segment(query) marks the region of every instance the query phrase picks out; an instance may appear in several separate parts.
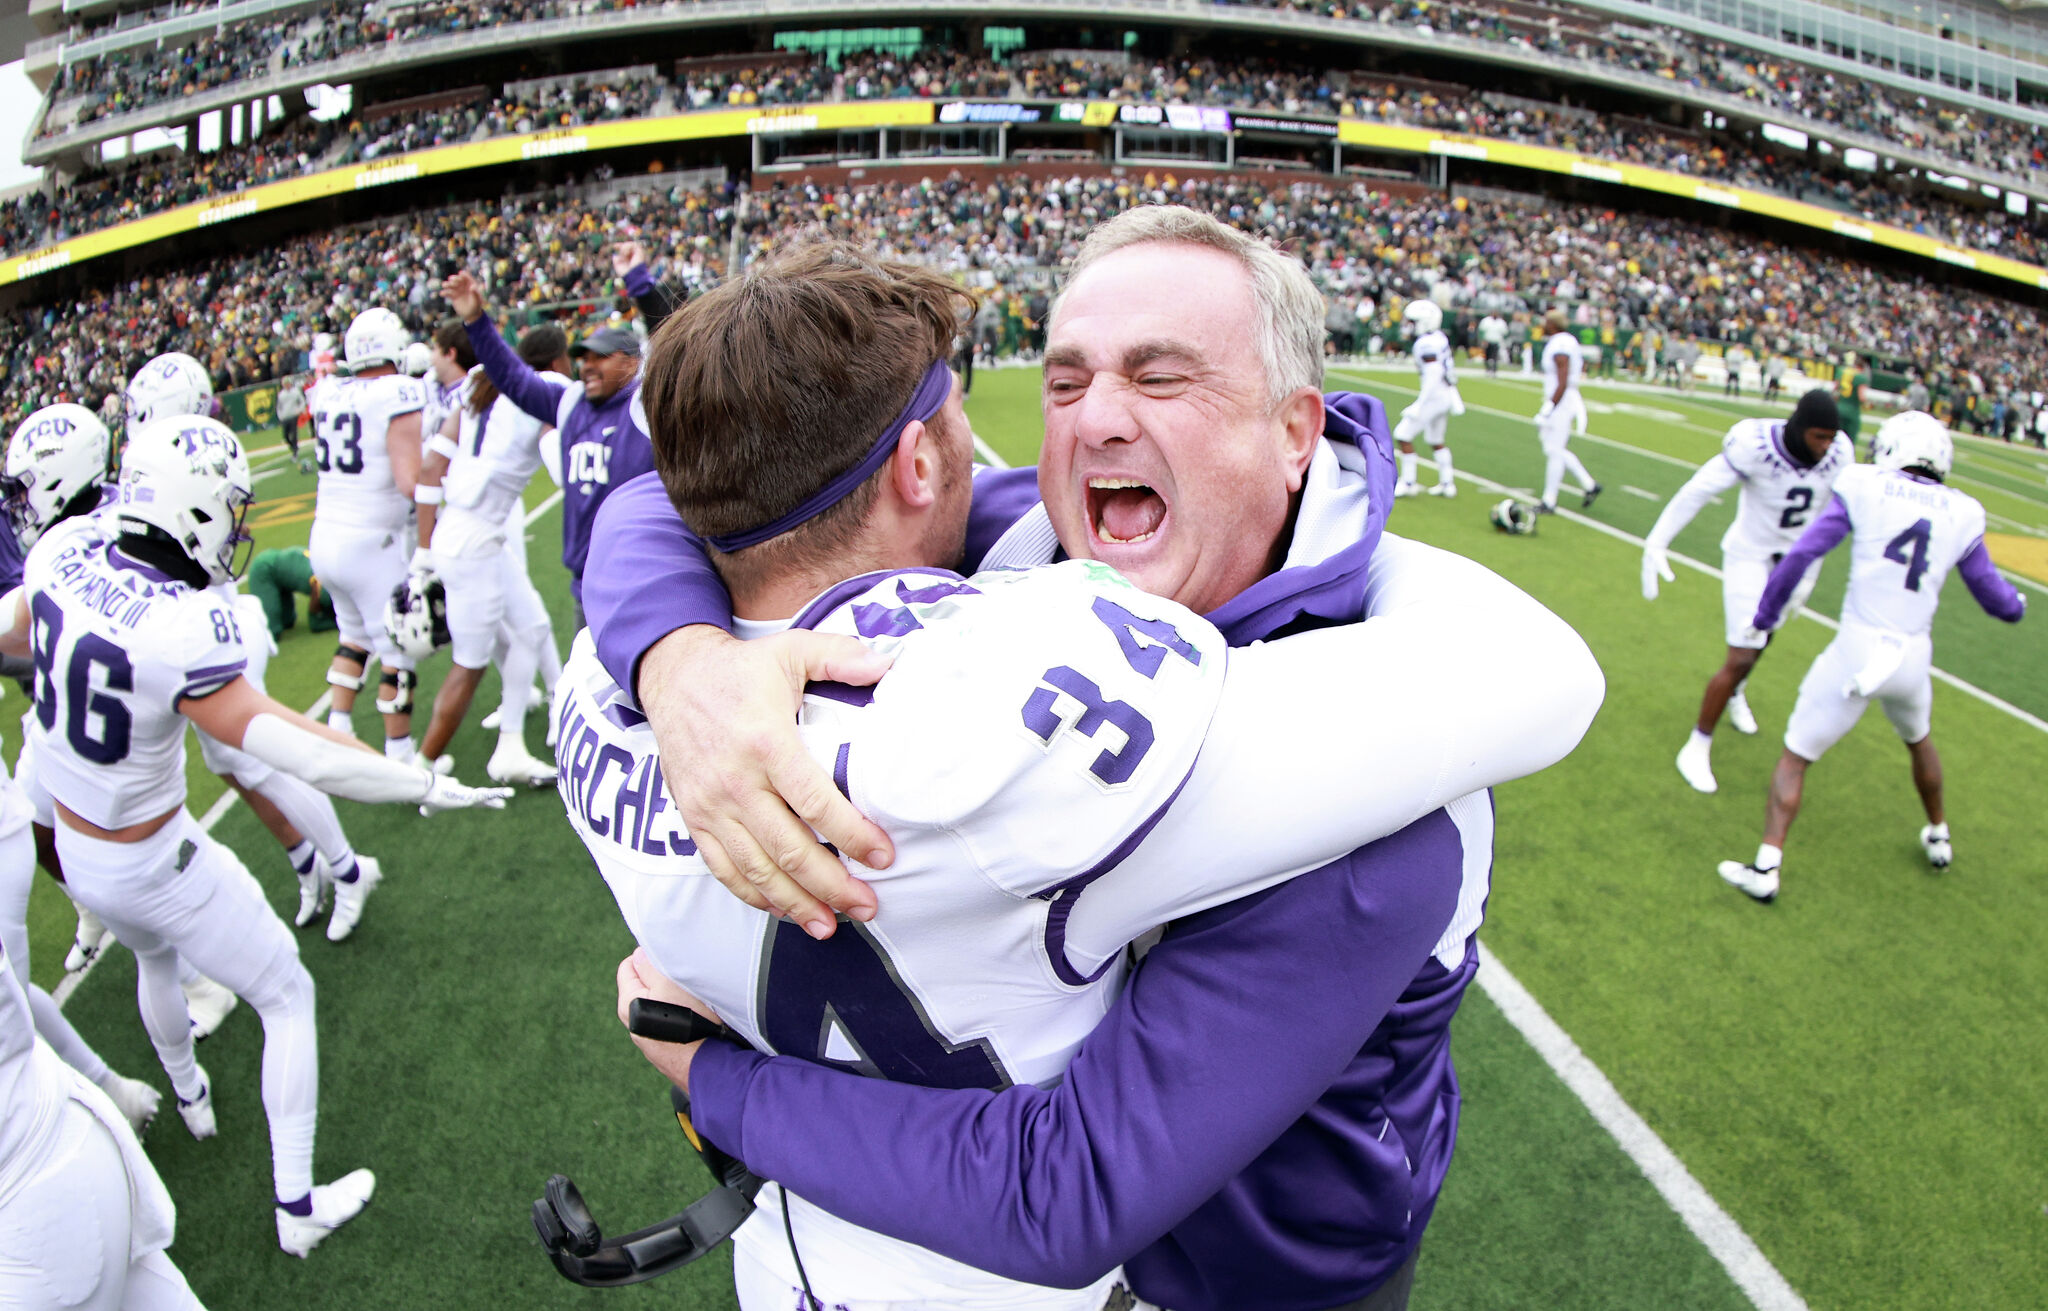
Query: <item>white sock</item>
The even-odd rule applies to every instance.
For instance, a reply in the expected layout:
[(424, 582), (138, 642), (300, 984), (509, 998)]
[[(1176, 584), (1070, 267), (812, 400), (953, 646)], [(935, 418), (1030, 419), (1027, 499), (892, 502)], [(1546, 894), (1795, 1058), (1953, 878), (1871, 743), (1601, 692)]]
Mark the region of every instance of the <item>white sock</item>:
[(1563, 452), (1546, 454), (1544, 482), (1541, 500), (1544, 505), (1555, 508), (1562, 483), (1564, 467)]
[(1562, 454), (1563, 467), (1569, 471), (1582, 490), (1590, 489), (1595, 481), (1585, 467), (1572, 452), (1567, 449)]
[(1761, 843), (1753, 864), (1756, 869), (1767, 872), (1776, 870), (1782, 865), (1782, 849), (1767, 843)]
[(1438, 446), (1434, 453), (1434, 461), (1439, 477), (1440, 484), (1450, 484), (1455, 480), (1451, 450), (1446, 446)]
[(1939, 824), (1931, 825), (1928, 835), (1929, 840), (1950, 841), (1949, 827), (1945, 821)]
[(1412, 483), (1416, 481), (1418, 462), (1418, 457), (1412, 450), (1399, 454), (1399, 479), (1404, 484)]
[(384, 745), (384, 753), (388, 759), (409, 762), (414, 752), (413, 739), (411, 734), (400, 737), (386, 737)]
[(331, 730), (352, 735), (352, 712), (331, 709), (328, 714), (327, 725)]
[(302, 838), (300, 842), (287, 850), (288, 860), (299, 875), (304, 876), (311, 874), (317, 853), (313, 843)]

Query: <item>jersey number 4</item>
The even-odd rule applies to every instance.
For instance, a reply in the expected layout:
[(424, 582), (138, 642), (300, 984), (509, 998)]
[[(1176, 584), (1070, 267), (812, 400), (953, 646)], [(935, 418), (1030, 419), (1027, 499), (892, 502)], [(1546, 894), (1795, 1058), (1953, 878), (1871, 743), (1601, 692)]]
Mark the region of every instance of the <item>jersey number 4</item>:
[[(323, 416), (323, 422), (316, 426), (316, 462), (319, 472), (359, 473), (365, 468), (365, 462), (361, 444), (361, 418), (352, 412), (340, 411)], [(332, 430), (332, 448), (329, 436), (323, 435), (322, 429)], [(338, 455), (332, 451), (338, 446)]]
[(1928, 567), (1928, 554), (1932, 527), (1930, 519), (1922, 518), (1890, 540), (1884, 551), (1884, 558), (1906, 566), (1905, 589), (1917, 592)]
[[(65, 676), (66, 738), (71, 747), (85, 760), (105, 767), (126, 758), (131, 742), (132, 714), (118, 693), (134, 691), (133, 663), (126, 652), (96, 633), (85, 633), (74, 646)], [(54, 731), (59, 710), (54, 665), (56, 650), (62, 631), (62, 612), (55, 602), (39, 592), (32, 600), (35, 713), (44, 731)], [(93, 689), (94, 667), (104, 670), (102, 688)]]

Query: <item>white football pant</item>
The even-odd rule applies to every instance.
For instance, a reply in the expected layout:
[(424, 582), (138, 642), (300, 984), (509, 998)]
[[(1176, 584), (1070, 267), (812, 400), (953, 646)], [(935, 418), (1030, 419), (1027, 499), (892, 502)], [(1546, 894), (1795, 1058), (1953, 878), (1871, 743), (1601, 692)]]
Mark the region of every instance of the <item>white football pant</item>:
[(1538, 434), (1545, 458), (1544, 482), (1541, 499), (1545, 505), (1555, 506), (1565, 472), (1569, 471), (1582, 489), (1589, 489), (1594, 481), (1579, 459), (1567, 448), (1572, 432), (1573, 408), (1568, 404), (1559, 407), (1537, 422)]
[(95, 911), (138, 960), (138, 1001), (146, 1029), (178, 1097), (189, 1102), (201, 1093), (186, 1002), (178, 983), (180, 957), (249, 1003), (263, 1021), (262, 1098), (269, 1123), (276, 1199), (294, 1201), (310, 1192), (317, 1111), (318, 1069), (314, 983), (299, 958), (295, 938), (266, 902), (261, 887), (234, 853), (205, 833), (183, 809), (161, 831), (138, 843), (114, 843), (87, 836), (64, 824), (56, 828), (59, 852), (73, 897)]
[(314, 520), (307, 551), (316, 574), (333, 601), (338, 632), (344, 643), (373, 652), (386, 670), (411, 670), (415, 663), (397, 650), (384, 625), (385, 606), (408, 573), (409, 555), (400, 532), (326, 523)]
[[(1729, 647), (1761, 650), (1766, 644), (1768, 635), (1751, 636), (1753, 620), (1775, 561), (1772, 557), (1739, 556), (1723, 552), (1723, 592), (1725, 637)], [(1787, 618), (1796, 614), (1810, 596), (1821, 572), (1817, 560), (1796, 587), (1783, 612)]]
[(108, 1066), (75, 1030), (49, 993), (31, 982), (29, 944), (26, 923), (36, 865), (35, 843), (31, 831), (25, 826), (0, 839), (0, 947), (27, 994), (36, 1031), (65, 1063), (96, 1085), (109, 1074)]
[[(1844, 625), (1805, 675), (1785, 735), (1785, 748), (1808, 761), (1817, 761), (1855, 726), (1872, 699), (1879, 703), (1902, 742), (1911, 745), (1924, 739), (1931, 730), (1931, 636), (1924, 634), (1908, 637), (1859, 626)], [(1849, 684), (1861, 675), (1871, 690), (1867, 696), (1854, 693)]]

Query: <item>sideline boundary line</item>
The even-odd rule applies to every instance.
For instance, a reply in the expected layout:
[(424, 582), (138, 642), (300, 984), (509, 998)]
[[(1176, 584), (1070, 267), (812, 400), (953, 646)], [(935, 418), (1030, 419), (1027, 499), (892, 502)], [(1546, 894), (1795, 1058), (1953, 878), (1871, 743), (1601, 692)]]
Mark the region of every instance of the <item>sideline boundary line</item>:
[[(1623, 1151), (1759, 1311), (1808, 1311), (1807, 1305), (1752, 1240), (1706, 1190), (1641, 1116), (1628, 1105), (1612, 1083), (1482, 941), (1478, 945), (1481, 964), (1476, 976), (1479, 987)], [(977, 434), (975, 450), (990, 466), (1000, 469), (1012, 467)], [(1461, 471), (1458, 476), (1502, 490), (1507, 490)]]
[(1806, 1303), (1741, 1227), (1713, 1198), (1643, 1118), (1631, 1108), (1611, 1082), (1481, 940), (1478, 944), (1480, 967), (1475, 978), (1479, 987), (1616, 1142), (1692, 1233), (1704, 1245), (1759, 1311), (1806, 1311)]
[[(110, 929), (102, 938), (101, 949), (82, 970), (65, 974), (50, 995), (60, 1010), (107, 953), (106, 949), (112, 937)], [(233, 787), (227, 787), (199, 820), (203, 832), (210, 834), (218, 823), (227, 815), (240, 797)], [(524, 526), (528, 527), (565, 499), (565, 492), (559, 488), (525, 515)], [(317, 720), (326, 713), (331, 703), (331, 692), (323, 692), (319, 698), (303, 712), (307, 718)]]

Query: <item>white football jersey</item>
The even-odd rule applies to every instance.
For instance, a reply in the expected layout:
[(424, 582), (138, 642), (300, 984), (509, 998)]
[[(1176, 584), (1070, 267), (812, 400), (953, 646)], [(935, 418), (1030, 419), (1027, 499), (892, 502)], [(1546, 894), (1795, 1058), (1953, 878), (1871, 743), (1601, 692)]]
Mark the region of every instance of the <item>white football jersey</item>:
[[(1103, 565), (1079, 561), (1028, 571), (999, 571), (964, 580), (943, 571), (905, 571), (850, 579), (814, 601), (797, 625), (859, 635), (896, 662), (875, 690), (813, 684), (798, 720), (805, 743), (853, 802), (892, 835), (897, 857), (888, 870), (855, 869), (876, 886), (882, 911), (870, 924), (847, 923), (826, 943), (739, 902), (709, 876), (667, 798), (654, 737), (631, 701), (601, 669), (588, 631), (579, 636), (558, 688), (560, 792), (635, 936), (660, 968), (706, 1001), (753, 1046), (901, 1082), (990, 1089), (1055, 1080), (1121, 988), (1127, 942), (1168, 919), (1264, 883), (1243, 861), (1213, 861), (1227, 870), (1153, 869), (1132, 856), (1192, 774), (1223, 687), (1226, 643), (1209, 623), (1178, 605), (1136, 590)], [(845, 1222), (792, 1198), (797, 1245), (824, 1298), (958, 1305), (1013, 1296), (1023, 1286)], [(779, 1218), (755, 1217), (740, 1240), (777, 1270), (790, 1265)]]
[(1420, 378), (1421, 395), (1426, 396), (1456, 387), (1450, 342), (1446, 334), (1439, 330), (1425, 334), (1414, 343), (1412, 353)]
[(1584, 373), (1584, 357), (1581, 345), (1577, 338), (1569, 332), (1559, 332), (1551, 336), (1544, 345), (1539, 372), (1545, 400), (1550, 398), (1556, 377), (1556, 367), (1553, 361), (1561, 356), (1569, 360), (1565, 400), (1578, 390)]
[(169, 813), (185, 800), (184, 745), (188, 721), (177, 711), (180, 699), (208, 695), (242, 675), (248, 661), (234, 608), (208, 589), (193, 587), (118, 553), (114, 518), (97, 513), (70, 521), (47, 533), (28, 554), (23, 584), (29, 596), (34, 663), (34, 709), (26, 724), (34, 742), (38, 784), (67, 808), (101, 828), (119, 828)]
[(1941, 589), (1952, 569), (1983, 539), (1987, 521), (1982, 505), (1965, 492), (1899, 471), (1855, 464), (1841, 473), (1834, 486), (1834, 496), (1845, 506), (1852, 532), (1850, 575), (1840, 620), (1909, 636), (1929, 634)]
[[(434, 549), (460, 555), (467, 544), (488, 540), (494, 548), (541, 460), (539, 442), (548, 425), (526, 414), (507, 398), (497, 396), (481, 415), (472, 412), (468, 404), (469, 388), (465, 385), (457, 400), (459, 448), (442, 479), (447, 506), (435, 522)], [(546, 379), (557, 380), (559, 375), (543, 374)]]
[(1741, 481), (1737, 513), (1720, 543), (1724, 553), (1765, 558), (1783, 553), (1828, 506), (1831, 489), (1842, 471), (1855, 463), (1853, 441), (1840, 433), (1823, 458), (1811, 467), (1802, 467), (1787, 450), (1783, 421), (1755, 417), (1735, 423), (1723, 438), (1722, 456)]
[(455, 383), (443, 384), (431, 377), (422, 380), (424, 399), (422, 414), (422, 441), (428, 441), (441, 431), (448, 417), (454, 413), (467, 378), (459, 379)]
[(314, 518), (329, 524), (344, 524), (380, 531), (402, 530), (412, 513), (412, 499), (395, 482), (387, 438), (392, 420), (426, 409), (425, 388), (421, 381), (400, 373), (367, 378), (333, 376), (319, 382), (308, 395), (319, 468)]

